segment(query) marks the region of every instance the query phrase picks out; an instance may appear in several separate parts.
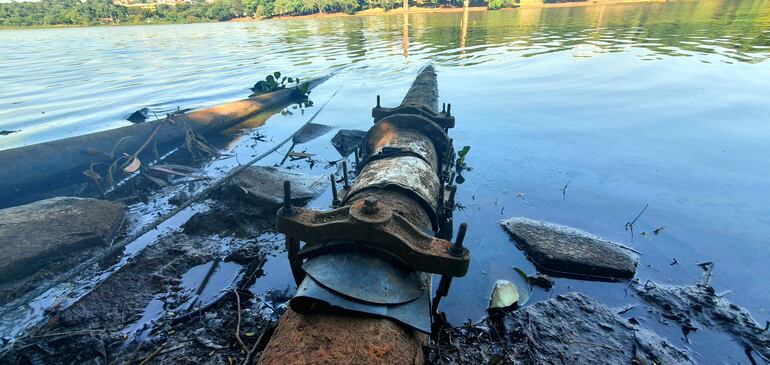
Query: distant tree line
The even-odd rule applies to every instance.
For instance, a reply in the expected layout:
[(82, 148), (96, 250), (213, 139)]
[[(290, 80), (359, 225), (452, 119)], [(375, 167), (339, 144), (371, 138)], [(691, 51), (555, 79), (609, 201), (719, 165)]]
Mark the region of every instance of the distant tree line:
[[(196, 0), (190, 3), (175, 5), (158, 4), (151, 7), (128, 6), (113, 4), (111, 0), (42, 0), (35, 2), (22, 2), (0, 3), (0, 27), (70, 25), (89, 25), (119, 23), (137, 24), (142, 23), (184, 23), (214, 21), (223, 21), (244, 16), (269, 17), (283, 15), (301, 15), (332, 12), (344, 12), (349, 13), (370, 8), (382, 8), (386, 10), (402, 6), (402, 0), (215, 0), (211, 2)], [(462, 6), (462, 0), (410, 0), (410, 5), (431, 7), (440, 6)], [(510, 4), (509, 0), (491, 0), (494, 8)], [(487, 5), (486, 0), (473, 0), (473, 5)]]

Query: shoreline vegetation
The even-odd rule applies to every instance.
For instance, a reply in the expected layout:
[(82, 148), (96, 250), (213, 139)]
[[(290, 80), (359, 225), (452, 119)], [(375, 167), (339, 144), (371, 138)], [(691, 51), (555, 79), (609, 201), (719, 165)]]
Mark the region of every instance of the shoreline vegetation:
[[(63, 27), (177, 24), (220, 22), (247, 22), (274, 19), (284, 20), (293, 19), (362, 16), (397, 15), (405, 13), (401, 0), (216, 0), (209, 2), (200, 0), (174, 5), (147, 3), (138, 3), (127, 5), (117, 4), (109, 0), (42, 0), (38, 2), (22, 2), (0, 3), (0, 29), (52, 28)], [(645, 3), (663, 3), (671, 0), (471, 0), (466, 4), (471, 12), (536, 8), (552, 8)], [(463, 3), (455, 0), (409, 0), (407, 12), (411, 14), (464, 12)]]

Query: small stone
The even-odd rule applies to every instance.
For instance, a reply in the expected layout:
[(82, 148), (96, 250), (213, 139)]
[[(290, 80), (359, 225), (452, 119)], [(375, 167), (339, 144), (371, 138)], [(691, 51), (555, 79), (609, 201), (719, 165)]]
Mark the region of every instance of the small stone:
[(535, 275), (527, 277), (530, 284), (536, 286), (543, 288), (547, 290), (552, 288), (554, 284), (554, 280), (549, 277), (547, 274), (538, 273)]

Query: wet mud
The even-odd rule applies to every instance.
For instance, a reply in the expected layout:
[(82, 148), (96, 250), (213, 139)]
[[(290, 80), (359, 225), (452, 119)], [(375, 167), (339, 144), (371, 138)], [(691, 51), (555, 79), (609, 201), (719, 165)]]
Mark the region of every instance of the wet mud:
[(687, 339), (688, 335), (701, 329), (713, 330), (728, 334), (738, 343), (744, 347), (747, 358), (752, 364), (756, 364), (760, 359), (770, 363), (770, 331), (767, 323), (763, 326), (756, 322), (747, 310), (731, 302), (723, 296), (729, 293), (717, 294), (713, 287), (704, 284), (679, 286), (648, 282), (646, 283), (634, 283), (632, 287), (635, 294), (649, 305), (648, 315), (664, 324), (681, 327), (683, 336)]
[[(242, 361), (244, 354), (238, 346), (232, 347), (240, 305), (242, 342), (254, 342), (253, 337), (263, 331), (273, 313), (262, 314), (263, 301), (256, 301), (248, 288), (259, 275), (267, 253), (275, 251), (277, 245), (271, 235), (255, 235), (250, 238), (238, 238), (235, 234), (228, 236), (210, 233), (217, 227), (223, 227), (232, 216), (249, 218), (249, 234), (267, 230), (272, 224), (272, 214), (256, 214), (247, 205), (232, 205), (225, 201), (211, 202), (213, 208), (185, 224), (185, 229), (166, 235), (134, 257), (72, 305), (59, 309), (55, 307), (48, 309), (50, 319), (46, 323), (15, 342), (1, 357), (5, 362), (26, 364), (119, 363), (134, 363), (152, 356), (157, 363), (177, 363), (182, 360), (205, 363), (226, 363), (228, 357)], [(217, 356), (208, 356), (212, 349), (217, 349)]]
[(435, 364), (595, 364), (599, 361), (608, 364), (642, 364), (646, 363), (669, 364), (692, 364), (692, 358), (683, 350), (679, 349), (652, 332), (636, 324), (631, 323), (617, 315), (616, 311), (581, 293), (571, 292), (534, 304), (495, 319), (488, 318), (477, 324), (445, 329), (441, 331), (437, 340), (432, 343), (428, 353), (429, 360)]
[[(181, 228), (162, 234), (128, 258), (125, 263), (86, 291), (86, 293), (72, 302), (61, 301), (44, 309), (47, 320), (16, 339), (4, 338), (0, 362), (17, 364), (179, 363), (180, 362), (221, 364), (255, 360), (269, 338), (271, 327), (283, 311), (282, 305), (290, 296), (273, 293), (254, 293), (249, 290), (262, 273), (265, 260), (283, 250), (282, 238), (272, 232), (277, 205), (243, 196), (247, 191), (241, 188), (244, 178), (225, 185), (181, 224)], [(231, 193), (237, 188), (245, 193), (239, 195)], [(291, 173), (298, 179), (307, 176)], [(252, 184), (263, 184), (264, 181), (251, 181)]]

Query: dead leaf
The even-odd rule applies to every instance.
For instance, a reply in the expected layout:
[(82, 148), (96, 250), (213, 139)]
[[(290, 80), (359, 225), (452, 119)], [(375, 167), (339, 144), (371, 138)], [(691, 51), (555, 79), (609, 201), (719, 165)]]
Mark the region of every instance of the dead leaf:
[(489, 309), (506, 308), (518, 303), (519, 299), (519, 291), (513, 283), (505, 280), (498, 280), (495, 284), (488, 307)]
[(668, 228), (666, 227), (668, 226), (662, 226), (657, 228), (652, 232), (656, 235), (659, 235), (661, 233)]
[(296, 159), (309, 158), (315, 156), (315, 154), (303, 152), (298, 152), (292, 151), (288, 154), (292, 159)]
[(127, 173), (132, 173), (136, 171), (140, 168), (141, 164), (140, 160), (138, 158), (134, 157), (128, 165), (123, 168), (123, 171)]
[(529, 283), (529, 279), (527, 274), (520, 268), (518, 267), (514, 267), (514, 269), (523, 279), (526, 283)]

